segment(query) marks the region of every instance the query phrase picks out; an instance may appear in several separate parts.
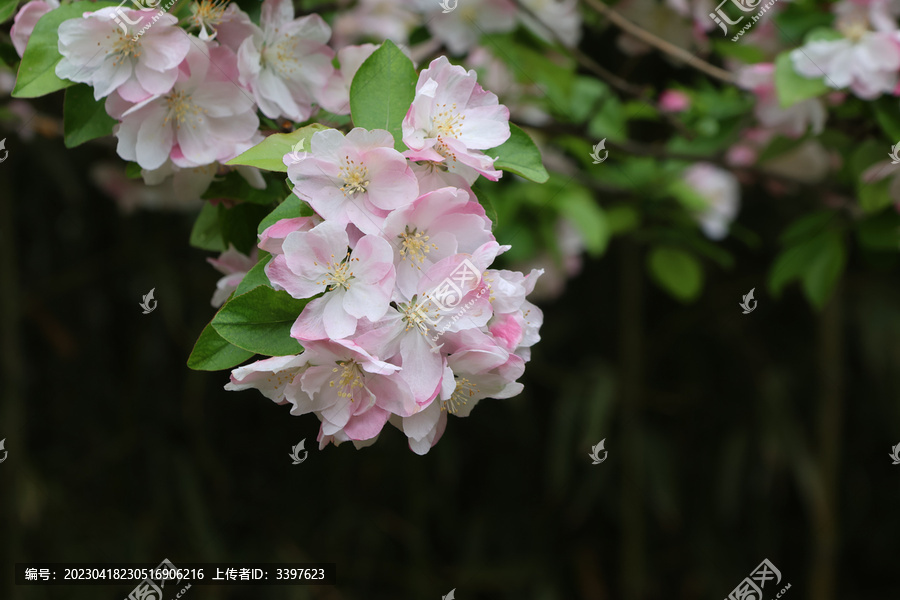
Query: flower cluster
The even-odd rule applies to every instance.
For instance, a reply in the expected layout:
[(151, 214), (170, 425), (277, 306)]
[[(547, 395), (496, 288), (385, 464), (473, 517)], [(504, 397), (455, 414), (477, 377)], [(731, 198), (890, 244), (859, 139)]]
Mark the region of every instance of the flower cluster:
[(412, 451), (424, 455), (441, 437), (449, 414), (465, 417), (482, 398), (508, 398), (521, 392), (520, 378), (542, 322), (542, 311), (526, 300), (542, 271), (524, 273), (490, 269), (495, 258), (510, 247), (498, 244), (491, 231), (491, 222), (469, 186), (480, 174), (495, 180), (501, 174), (482, 150), (500, 145), (510, 136), (507, 109), (477, 83), (476, 76), (440, 57), (421, 72), (414, 99), (403, 122), (404, 154), (395, 149), (395, 138), (387, 131), (355, 128), (346, 134), (330, 128), (313, 134), (309, 152), (284, 156), (294, 193), (314, 210), (314, 216), (282, 219), (261, 232), (259, 247), (273, 256), (264, 269), (274, 288), (308, 301), (290, 330), (305, 350), (297, 356), (267, 358), (235, 369), (226, 390), (257, 389), (275, 402), (292, 404), (291, 414), (315, 413), (320, 420), (319, 446), (351, 440), (359, 447), (374, 441), (388, 420), (407, 435)]

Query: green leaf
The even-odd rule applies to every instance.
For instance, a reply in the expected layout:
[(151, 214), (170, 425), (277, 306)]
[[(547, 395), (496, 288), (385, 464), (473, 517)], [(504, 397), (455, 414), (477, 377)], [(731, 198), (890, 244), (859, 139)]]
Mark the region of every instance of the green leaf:
[(893, 145), (900, 141), (900, 110), (895, 99), (891, 103), (891, 98), (885, 97), (872, 102), (868, 103), (874, 110), (876, 119), (884, 132)]
[(485, 151), (488, 156), (496, 157), (493, 168), (511, 172), (537, 183), (544, 183), (549, 179), (549, 175), (543, 165), (540, 151), (528, 135), (519, 127), (510, 123), (511, 137), (504, 143), (498, 147)]
[(894, 203), (890, 194), (890, 188), (893, 177), (889, 177), (879, 181), (867, 184), (860, 182), (860, 186), (858, 192), (860, 207), (867, 213), (875, 213)]
[(84, 12), (92, 12), (105, 7), (117, 5), (110, 2), (98, 2), (81, 1), (61, 6), (42, 16), (38, 21), (29, 40), (20, 65), (14, 90), (11, 95), (20, 98), (28, 98), (39, 97), (70, 86), (75, 83), (58, 78), (55, 73), (56, 65), (62, 58), (58, 50), (58, 28), (61, 23), (71, 18), (81, 18)]
[(279, 201), (284, 195), (285, 191), (283, 178), (275, 178), (271, 177), (265, 178), (266, 188), (261, 190), (252, 187), (242, 175), (236, 171), (231, 171), (221, 178), (217, 177), (203, 195), (202, 199), (228, 199), (270, 206)]
[(187, 362), (188, 367), (195, 370), (210, 371), (229, 369), (243, 362), (252, 357), (254, 353), (237, 347), (224, 340), (215, 330), (211, 324), (207, 324), (197, 341)]
[(391, 41), (385, 41), (360, 67), (353, 79), (350, 89), (350, 109), (354, 126), (371, 130), (376, 129), (385, 129), (393, 135), (396, 148), (401, 151), (406, 149), (402, 139), (402, 121), (409, 109), (414, 97), (417, 78), (415, 68), (411, 60)]
[(683, 302), (690, 302), (698, 297), (703, 285), (703, 269), (699, 262), (693, 255), (678, 248), (661, 246), (653, 249), (648, 258), (648, 267), (651, 274), (657, 283), (674, 297)]
[(595, 257), (605, 253), (611, 234), (605, 211), (594, 201), (592, 194), (583, 189), (577, 189), (577, 193), (568, 193), (568, 189), (558, 200), (560, 212), (570, 221), (582, 236), (588, 253)]
[(804, 45), (817, 41), (831, 41), (843, 39), (845, 37), (839, 32), (829, 27), (816, 27), (816, 28), (807, 33), (804, 38)]
[(313, 212), (310, 206), (306, 203), (302, 201), (296, 195), (291, 194), (269, 214), (261, 220), (258, 226), (257, 234), (261, 235), (263, 231), (276, 222), (283, 219), (294, 218), (302, 216), (312, 216)]
[(116, 121), (106, 113), (104, 100), (94, 100), (93, 89), (86, 84), (79, 84), (66, 89), (64, 103), (64, 143), (67, 148), (72, 148), (80, 145), (90, 140), (111, 135)]
[(789, 52), (785, 52), (778, 55), (775, 62), (775, 84), (777, 96), (782, 107), (786, 108), (802, 101), (822, 95), (830, 89), (822, 78), (809, 79), (797, 74), (793, 67)]
[(492, 222), (492, 232), (499, 223), (499, 219), (494, 200), (493, 192), (488, 190), (488, 186), (477, 181), (472, 187), (473, 192), (485, 211), (486, 215)]
[(189, 242), (191, 246), (206, 250), (222, 252), (227, 249), (227, 245), (223, 240), (221, 227), (219, 221), (219, 207), (206, 202), (199, 214), (192, 229)]
[(251, 352), (268, 356), (281, 356), (301, 353), (302, 348), (296, 339), (290, 337), (290, 329), (309, 300), (299, 300), (292, 298), (286, 291), (278, 291), (266, 286), (258, 286), (239, 296), (234, 296), (222, 308), (212, 321), (212, 325), (221, 337), (232, 344)]
[(239, 296), (256, 287), (263, 285), (271, 287), (271, 283), (264, 271), (265, 267), (270, 261), (272, 257), (268, 252), (259, 251), (259, 261), (246, 274), (243, 279), (234, 292), (234, 296)]
[(10, 18), (16, 13), (18, 2), (18, 0), (0, 0), (0, 24), (6, 21)]
[(846, 259), (846, 250), (841, 233), (836, 229), (832, 228), (821, 231), (814, 236), (787, 248), (777, 257), (770, 273), (769, 284), (770, 292), (775, 296), (780, 295), (785, 285), (795, 280), (800, 280), (805, 294), (810, 303), (821, 310), (830, 295), (844, 266)]
[(303, 143), (297, 150), (310, 151), (310, 140), (314, 133), (327, 129), (324, 125), (314, 123), (290, 133), (284, 134), (278, 133), (270, 135), (261, 142), (225, 164), (230, 165), (243, 165), (255, 167), (266, 170), (287, 173), (287, 168), (283, 162), (284, 155), (291, 153), (296, 145)]
[(258, 244), (257, 228), (262, 219), (270, 212), (268, 206), (249, 203), (245, 203), (229, 208), (219, 204), (219, 221), (223, 238), (225, 245), (232, 244), (236, 249), (245, 254), (249, 254), (254, 246)]
[(858, 225), (857, 234), (860, 245), (867, 249), (875, 251), (888, 251), (895, 254), (900, 247), (900, 216), (894, 211), (885, 211), (861, 221)]
[(844, 242), (839, 232), (833, 230), (823, 237), (823, 242), (816, 258), (804, 274), (802, 281), (805, 294), (810, 303), (819, 310), (823, 308), (830, 296), (846, 263), (846, 250)]
[(780, 235), (779, 240), (783, 246), (791, 245), (802, 242), (818, 234), (822, 231), (835, 219), (836, 215), (833, 211), (826, 210), (822, 210), (811, 213), (800, 218), (795, 221)]
[(640, 226), (641, 216), (639, 212), (635, 207), (624, 204), (619, 204), (606, 210), (606, 216), (609, 229), (611, 236), (623, 234), (638, 228)]

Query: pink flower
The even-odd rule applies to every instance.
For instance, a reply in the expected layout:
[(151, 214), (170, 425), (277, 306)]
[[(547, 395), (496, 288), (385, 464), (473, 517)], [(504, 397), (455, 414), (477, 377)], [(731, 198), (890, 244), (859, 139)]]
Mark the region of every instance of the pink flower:
[(335, 114), (344, 115), (350, 114), (350, 106), (349, 93), (352, 80), (360, 67), (379, 47), (373, 44), (363, 44), (358, 46), (350, 46), (342, 48), (337, 54), (340, 66), (330, 77), (323, 88), (317, 92), (319, 101), (323, 108)]
[(471, 200), (467, 192), (451, 187), (447, 187), (425, 194), (408, 206), (393, 212), (385, 219), (383, 234), (389, 240), (393, 240), (398, 249), (394, 254), (394, 262), (397, 272), (397, 288), (402, 297), (410, 297), (414, 294), (421, 275), (438, 261), (458, 253), (472, 253), (484, 244), (494, 240), (491, 230), (491, 224), (480, 204)]
[(419, 0), (419, 6), (423, 8), (427, 19), (426, 26), (433, 37), (443, 42), (453, 55), (461, 55), (474, 46), (483, 33), (494, 33), (510, 31), (516, 27), (517, 7), (509, 0), (481, 0), (477, 3), (460, 2), (459, 7), (448, 13), (441, 12), (440, 1)]
[(45, 14), (54, 9), (59, 7), (59, 0), (32, 0), (21, 6), (14, 19), (14, 23), (10, 31), (10, 35), (15, 49), (20, 58), (23, 56), (29, 39), (39, 19)]
[[(59, 28), (59, 51), (63, 58), (54, 69), (58, 77), (91, 85), (96, 99), (104, 98), (116, 90), (125, 99), (131, 102), (139, 102), (153, 95), (164, 94), (171, 90), (179, 74), (179, 66), (187, 55), (191, 45), (187, 34), (177, 26), (177, 18), (168, 14), (159, 15), (152, 11), (124, 10), (117, 7), (107, 7), (96, 11), (84, 13), (83, 18), (64, 21)], [(151, 22), (154, 18), (158, 20), (141, 35), (136, 34)]]
[(251, 145), (256, 136), (259, 123), (253, 103), (236, 83), (236, 61), (233, 52), (222, 46), (197, 41), (193, 44), (172, 91), (162, 96), (156, 96), (130, 108), (118, 95), (110, 96), (106, 103), (107, 113), (122, 120), (115, 131), (118, 142), (117, 151), (123, 159), (135, 161), (146, 169), (158, 169), (170, 157), (175, 165), (182, 167), (202, 166), (215, 161), (225, 162)]
[(815, 136), (822, 132), (827, 114), (821, 100), (814, 98), (803, 101), (786, 108), (782, 108), (776, 94), (774, 78), (774, 65), (770, 63), (759, 63), (742, 68), (737, 74), (737, 85), (753, 92), (757, 98), (755, 114), (762, 125), (779, 132), (789, 137), (796, 138), (805, 134), (809, 127)]
[(258, 262), (258, 252), (256, 248), (252, 249), (249, 256), (245, 255), (230, 245), (228, 249), (220, 255), (218, 259), (206, 258), (209, 263), (225, 276), (217, 282), (216, 290), (211, 301), (211, 305), (216, 308), (222, 305), (241, 283), (247, 273)]
[(499, 146), (509, 138), (509, 110), (499, 103), (496, 95), (486, 91), (478, 84), (476, 73), (451, 64), (446, 57), (440, 56), (420, 73), (413, 102), (403, 121), (403, 141), (410, 149), (406, 154), (411, 160), (427, 160), (441, 163), (452, 172), (459, 172), (470, 184), (480, 173), (495, 181), (503, 174), (493, 168), (493, 160), (480, 151)]
[[(881, 9), (871, 13), (862, 5), (851, 3), (839, 3), (834, 10), (840, 15), (835, 26), (844, 35), (842, 39), (812, 41), (790, 53), (794, 68), (802, 76), (810, 78), (820, 78), (824, 76), (826, 85), (836, 89), (849, 87), (859, 97), (865, 99), (875, 99), (883, 93), (891, 93), (897, 85), (900, 66), (900, 41), (895, 23), (891, 24)], [(873, 19), (879, 31), (870, 31), (869, 20)], [(887, 25), (891, 28), (883, 30)]]
[(678, 90), (668, 89), (661, 94), (658, 103), (659, 109), (664, 112), (675, 113), (686, 111), (690, 106), (690, 97), (686, 94)]
[(526, 11), (519, 11), (519, 15), (523, 23), (548, 42), (555, 43), (557, 39), (567, 46), (574, 47), (579, 44), (581, 37), (581, 26), (582, 22), (577, 0), (523, 0), (523, 4), (535, 14), (537, 20), (533, 19)]
[(293, 298), (309, 298), (323, 292), (323, 296), (312, 301), (305, 307), (292, 328), (291, 335), (299, 340), (338, 339), (349, 337), (355, 333), (358, 319), (365, 317), (371, 321), (379, 320), (387, 312), (395, 279), (392, 248), (383, 238), (370, 235), (362, 237), (351, 252), (347, 251), (349, 242), (344, 226), (327, 221), (307, 231), (298, 231), (287, 235), (282, 244), (283, 254), (276, 255), (264, 269), (275, 289), (285, 289)]
[(299, 379), (300, 388), (310, 400), (305, 402), (299, 401), (292, 413), (315, 412), (322, 422), (321, 436), (338, 436), (340, 431), (351, 440), (368, 440), (378, 435), (391, 414), (412, 415), (418, 408), (403, 380), (396, 376), (399, 367), (377, 359), (362, 347), (351, 342), (338, 343), (330, 341), (307, 342), (304, 353), (309, 366)]
[(242, 43), (238, 51), (241, 84), (248, 87), (264, 115), (273, 119), (284, 117), (299, 122), (309, 119), (316, 92), (322, 89), (334, 70), (330, 63), (335, 53), (326, 45), (331, 35), (330, 27), (317, 15), (309, 15), (295, 20), (292, 0), (265, 0), (262, 5), (261, 28), (254, 26), (253, 34)]
[(420, 16), (411, 11), (405, 3), (394, 0), (360, 0), (352, 8), (339, 11), (334, 22), (334, 46), (341, 47), (354, 43), (364, 38), (371, 38), (381, 40), (390, 40), (402, 46), (407, 43), (409, 34), (420, 22)]
[(299, 217), (279, 220), (264, 230), (260, 236), (259, 248), (272, 254), (284, 254), (283, 243), (287, 236), (295, 232), (306, 232), (310, 230), (321, 222), (320, 218), (314, 216), (312, 217)]
[(229, 382), (224, 388), (229, 391), (237, 391), (254, 388), (258, 390), (267, 398), (279, 404), (291, 403), (297, 406), (296, 392), (292, 385), (298, 375), (304, 372), (307, 366), (307, 355), (305, 353), (298, 355), (273, 357), (257, 361), (233, 370)]
[(390, 211), (411, 204), (418, 196), (418, 183), (405, 158), (395, 150), (393, 138), (389, 132), (382, 130), (367, 131), (361, 128), (354, 128), (345, 136), (339, 131), (333, 129), (317, 132), (312, 136), (310, 155), (305, 160), (292, 163), (288, 168), (288, 176), (295, 185), (294, 193), (311, 205), (314, 210), (326, 220), (345, 226), (350, 222), (366, 234), (379, 234), (385, 217)]
[(701, 228), (707, 237), (717, 240), (723, 238), (727, 235), (730, 224), (736, 216), (740, 206), (740, 188), (738, 182), (731, 173), (710, 163), (696, 163), (687, 169), (683, 177), (686, 182), (708, 201), (708, 207), (697, 215)]

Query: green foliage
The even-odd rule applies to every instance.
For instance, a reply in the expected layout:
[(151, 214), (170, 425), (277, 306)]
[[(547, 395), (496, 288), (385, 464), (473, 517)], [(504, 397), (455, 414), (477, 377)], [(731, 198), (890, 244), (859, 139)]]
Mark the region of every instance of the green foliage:
[(823, 78), (810, 79), (800, 75), (795, 71), (790, 56), (790, 52), (783, 52), (775, 59), (775, 84), (777, 96), (782, 107), (788, 107), (802, 101), (822, 95), (829, 90)]
[(657, 246), (649, 252), (647, 266), (654, 281), (673, 297), (683, 302), (689, 302), (695, 300), (699, 295), (703, 286), (703, 270), (698, 260), (691, 254), (679, 248), (667, 246)]
[(111, 135), (116, 121), (105, 112), (105, 100), (95, 100), (93, 94), (93, 88), (85, 84), (79, 84), (66, 89), (64, 105), (64, 142), (67, 148), (72, 148), (80, 145), (90, 140)]
[(265, 177), (266, 187), (261, 190), (253, 187), (237, 170), (229, 171), (224, 177), (217, 177), (203, 195), (203, 199), (225, 199), (269, 206), (273, 205), (283, 197), (286, 191), (283, 178)]
[(511, 137), (500, 146), (486, 151), (487, 156), (496, 157), (494, 168), (511, 172), (537, 183), (543, 183), (548, 180), (549, 175), (543, 165), (540, 152), (526, 132), (510, 122)]
[(80, 18), (84, 12), (90, 12), (116, 4), (109, 2), (98, 2), (81, 1), (61, 6), (42, 16), (37, 23), (26, 47), (19, 70), (15, 87), (11, 95), (18, 98), (30, 98), (39, 97), (73, 85), (70, 81), (60, 79), (55, 73), (55, 67), (62, 58), (58, 50), (58, 28), (63, 21), (74, 18)]
[(18, 0), (0, 0), (0, 23), (4, 23), (9, 19), (15, 14), (17, 10)]
[(260, 250), (258, 262), (247, 273), (234, 292), (234, 296), (239, 296), (250, 290), (262, 285), (272, 287), (265, 272), (265, 267), (271, 261), (272, 256), (267, 252)]
[(290, 337), (290, 329), (309, 300), (299, 300), (292, 298), (286, 291), (277, 291), (264, 285), (260, 285), (240, 295), (234, 296), (223, 306), (211, 323), (215, 330), (224, 340), (247, 351), (268, 356), (281, 356), (301, 353), (302, 348), (296, 339)]
[(268, 212), (268, 206), (249, 203), (241, 204), (228, 208), (221, 204), (215, 206), (209, 203), (205, 203), (193, 227), (190, 238), (190, 244), (195, 247), (208, 250), (221, 252), (227, 249), (230, 244), (244, 254), (249, 254), (257, 242), (257, 227), (259, 222)]
[(279, 220), (304, 216), (312, 216), (313, 212), (310, 206), (302, 201), (295, 195), (291, 194), (272, 211), (261, 220), (257, 228), (257, 234), (261, 235), (264, 230)]
[(833, 219), (825, 213), (813, 213), (794, 223), (782, 236), (782, 243), (785, 247), (775, 260), (771, 270), (768, 285), (773, 296), (780, 296), (785, 286), (794, 281), (800, 281), (806, 298), (814, 307), (821, 309), (826, 303), (831, 294), (846, 263), (846, 249), (843, 235)]
[(229, 369), (236, 366), (252, 357), (254, 353), (237, 347), (224, 340), (216, 331), (210, 323), (203, 330), (195, 345), (187, 362), (188, 367), (195, 370), (210, 371)]
[(351, 116), (355, 126), (371, 130), (382, 129), (389, 131), (394, 137), (395, 147), (403, 152), (406, 148), (402, 141), (402, 122), (414, 98), (417, 75), (412, 62), (396, 45), (386, 40), (360, 67), (353, 79), (350, 89), (350, 100)]
[(260, 168), (265, 170), (286, 173), (287, 169), (282, 158), (287, 154), (293, 152), (295, 147), (300, 151), (309, 151), (311, 137), (317, 132), (328, 128), (318, 123), (314, 123), (287, 134), (276, 133), (268, 136), (262, 142), (226, 163), (228, 165), (242, 165)]

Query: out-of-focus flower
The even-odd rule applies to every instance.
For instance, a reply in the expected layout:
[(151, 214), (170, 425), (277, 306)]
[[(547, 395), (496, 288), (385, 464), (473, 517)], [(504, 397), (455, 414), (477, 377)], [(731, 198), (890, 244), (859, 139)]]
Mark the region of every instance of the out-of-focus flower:
[[(124, 10), (117, 7), (106, 7), (93, 12), (85, 12), (83, 18), (65, 20), (59, 27), (59, 51), (63, 58), (57, 65), (55, 71), (60, 78), (91, 85), (94, 89), (94, 98), (100, 100), (115, 91), (128, 102), (140, 102), (152, 96), (169, 93), (179, 75), (179, 66), (186, 57), (191, 46), (188, 36), (177, 25), (177, 18), (168, 14), (159, 15), (153, 11)], [(151, 23), (153, 19), (158, 19), (141, 36), (136, 35), (141, 29)]]
[(215, 292), (211, 300), (211, 305), (216, 308), (222, 305), (235, 290), (249, 271), (258, 262), (258, 250), (254, 246), (249, 256), (242, 253), (233, 247), (233, 245), (229, 245), (228, 249), (217, 258), (207, 258), (208, 262), (217, 270), (224, 275), (217, 283)]
[(659, 109), (664, 112), (673, 113), (683, 112), (689, 108), (691, 104), (690, 97), (682, 91), (672, 89), (668, 89), (661, 94), (658, 103)]
[(686, 170), (683, 177), (687, 184), (694, 188), (708, 203), (707, 207), (696, 215), (701, 228), (707, 237), (717, 240), (723, 238), (727, 235), (730, 224), (737, 215), (740, 205), (740, 187), (736, 179), (731, 173), (710, 163), (696, 163)]
[[(839, 16), (835, 25), (838, 31), (844, 36), (840, 39), (811, 41), (790, 53), (795, 70), (801, 75), (808, 78), (823, 78), (827, 86), (837, 89), (850, 88), (859, 98), (874, 99), (884, 93), (892, 93), (898, 83), (898, 71), (900, 67), (900, 39), (895, 22), (888, 18), (884, 8), (880, 7), (871, 13), (867, 5), (846, 1), (836, 4), (834, 10)], [(870, 20), (874, 16), (875, 30), (870, 29)]]
[(334, 23), (335, 47), (341, 47), (370, 39), (379, 41), (390, 40), (399, 45), (407, 43), (410, 32), (420, 23), (420, 17), (406, 3), (393, 0), (360, 0), (351, 9), (341, 11), (337, 16)]
[(438, 0), (418, 0), (419, 7), (424, 13), (427, 27), (432, 36), (442, 41), (454, 56), (463, 54), (475, 45), (483, 33), (500, 33), (514, 30), (516, 23), (517, 7), (509, 0), (481, 0), (477, 3), (467, 2), (460, 2), (457, 8), (448, 13), (442, 13)]
[(14, 23), (10, 31), (10, 35), (15, 49), (20, 58), (24, 55), (25, 49), (36, 24), (41, 17), (52, 10), (59, 7), (59, 0), (32, 0), (21, 6), (14, 19)]
[(761, 124), (788, 137), (796, 138), (805, 134), (809, 128), (815, 136), (823, 131), (827, 113), (823, 104), (818, 98), (807, 99), (786, 108), (782, 108), (776, 94), (774, 76), (774, 65), (770, 63), (759, 63), (740, 69), (737, 74), (737, 83), (740, 87), (753, 92), (757, 99), (754, 113)]
[(536, 20), (524, 12), (520, 12), (520, 17), (523, 23), (544, 39), (554, 43), (557, 39), (567, 46), (574, 47), (580, 42), (582, 21), (578, 6), (577, 0), (523, 0), (523, 4), (535, 14)]
[(291, 0), (265, 0), (262, 5), (261, 28), (254, 26), (253, 34), (242, 43), (238, 51), (238, 61), (241, 84), (248, 87), (264, 115), (273, 119), (283, 117), (299, 122), (309, 119), (317, 91), (323, 88), (334, 70), (331, 61), (334, 56), (333, 50), (326, 45), (331, 35), (330, 27), (316, 14), (294, 19), (294, 9)]
[(357, 71), (365, 60), (379, 47), (373, 44), (364, 44), (357, 46), (348, 46), (338, 51), (337, 56), (340, 66), (330, 77), (323, 88), (317, 92), (320, 105), (325, 109), (333, 113), (343, 115), (350, 114), (350, 103), (349, 94), (352, 81)]

